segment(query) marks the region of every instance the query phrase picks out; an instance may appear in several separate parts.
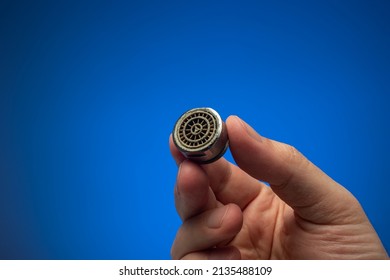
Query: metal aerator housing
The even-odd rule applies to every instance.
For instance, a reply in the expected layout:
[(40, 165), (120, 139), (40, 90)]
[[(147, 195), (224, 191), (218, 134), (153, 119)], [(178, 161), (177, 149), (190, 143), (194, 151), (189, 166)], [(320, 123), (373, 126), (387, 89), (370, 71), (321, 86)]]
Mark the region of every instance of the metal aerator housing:
[(213, 162), (223, 156), (229, 145), (228, 136), (226, 126), (217, 112), (211, 108), (195, 108), (184, 113), (177, 121), (173, 130), (173, 139), (174, 143), (181, 153), (187, 158), (193, 161), (204, 164)]

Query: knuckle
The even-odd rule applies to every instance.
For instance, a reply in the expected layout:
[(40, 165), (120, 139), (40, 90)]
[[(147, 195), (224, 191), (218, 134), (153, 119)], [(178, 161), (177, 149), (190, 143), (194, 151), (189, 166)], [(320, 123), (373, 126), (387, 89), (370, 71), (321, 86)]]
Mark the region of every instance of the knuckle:
[(300, 153), (296, 147), (291, 145), (287, 145), (286, 143), (286, 147), (285, 145), (287, 151), (286, 156), (286, 160), (290, 163), (294, 163), (296, 162), (298, 157), (300, 154)]
[(302, 155), (296, 147), (291, 145), (286, 144), (282, 144), (280, 148), (280, 160), (279, 165), (281, 169), (283, 169), (284, 176), (283, 177), (284, 179), (278, 184), (276, 184), (280, 190), (284, 189), (290, 186), (294, 181), (297, 175), (301, 173), (301, 171), (310, 168), (311, 163), (306, 157)]
[(311, 162), (304, 156), (302, 154), (295, 146), (289, 145), (286, 144), (286, 150), (287, 150), (285, 159), (283, 160), (287, 161), (287, 162), (289, 166), (293, 166), (296, 168), (301, 168), (309, 166)]

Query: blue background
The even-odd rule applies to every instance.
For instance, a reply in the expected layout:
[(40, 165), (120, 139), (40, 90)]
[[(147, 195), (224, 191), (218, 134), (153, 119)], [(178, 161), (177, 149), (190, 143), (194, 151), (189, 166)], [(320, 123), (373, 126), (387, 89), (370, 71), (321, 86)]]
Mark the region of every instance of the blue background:
[(390, 211), (388, 177), (389, 173), (390, 15), (390, 1), (192, 1), (110, 1), (104, 2), (2, 1), (0, 5), (0, 259), (168, 259), (170, 247), (180, 223), (174, 208), (173, 195), (176, 167), (168, 151), (168, 137), (177, 118), (185, 111), (193, 107), (208, 106), (217, 110), (224, 119), (231, 114), (239, 115), (265, 136), (294, 145), (323, 170), (350, 190), (361, 202), (386, 247), (390, 249), (389, 215)]

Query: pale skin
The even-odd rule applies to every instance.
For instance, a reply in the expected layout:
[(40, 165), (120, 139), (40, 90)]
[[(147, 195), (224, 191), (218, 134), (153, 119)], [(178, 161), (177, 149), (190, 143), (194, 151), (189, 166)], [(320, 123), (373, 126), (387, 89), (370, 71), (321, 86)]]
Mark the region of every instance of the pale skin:
[[(389, 259), (388, 255), (375, 231), (358, 201), (349, 191), (333, 180), (291, 146), (262, 137), (252, 128), (237, 116), (230, 116), (226, 122), (230, 143), (230, 149), (236, 162), (237, 166), (222, 158), (213, 163), (205, 165), (196, 164), (186, 159), (177, 149), (170, 138), (170, 150), (179, 168), (174, 192), (176, 209), (183, 222), (172, 245), (171, 253), (172, 259)], [(268, 182), (270, 186), (261, 182)]]

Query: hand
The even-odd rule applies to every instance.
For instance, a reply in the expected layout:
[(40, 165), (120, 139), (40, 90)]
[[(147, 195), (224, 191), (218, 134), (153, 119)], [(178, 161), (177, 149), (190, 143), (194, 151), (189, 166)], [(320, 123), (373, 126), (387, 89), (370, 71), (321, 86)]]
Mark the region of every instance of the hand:
[[(174, 193), (176, 209), (183, 222), (177, 233), (171, 252), (172, 259), (384, 259), (388, 256), (377, 235), (356, 198), (344, 188), (329, 177), (291, 146), (265, 138), (256, 133), (252, 128), (237, 117), (231, 115), (226, 122), (232, 154), (238, 166), (232, 164), (223, 158), (211, 164), (199, 165), (185, 159), (176, 148), (170, 137), (170, 150), (179, 167)], [(261, 181), (270, 183), (269, 187)]]

